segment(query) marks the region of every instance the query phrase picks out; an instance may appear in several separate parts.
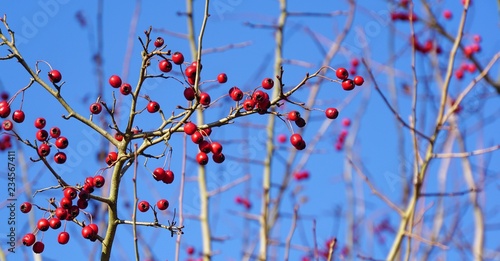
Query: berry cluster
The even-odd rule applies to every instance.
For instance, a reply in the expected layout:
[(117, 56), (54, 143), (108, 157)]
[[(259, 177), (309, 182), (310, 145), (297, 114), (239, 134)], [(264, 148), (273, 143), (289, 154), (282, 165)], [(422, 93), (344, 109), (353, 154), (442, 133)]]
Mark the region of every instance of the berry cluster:
[[(83, 226), (81, 233), (84, 238), (93, 241), (97, 241), (98, 230), (98, 226), (93, 223), (87, 225), (77, 220), (81, 210), (86, 209), (91, 196), (95, 188), (99, 188), (104, 185), (105, 181), (103, 176), (98, 175), (94, 177), (87, 177), (83, 186), (72, 187), (68, 186), (63, 189), (63, 196), (57, 205), (55, 199), (50, 200), (52, 208), (47, 209), (37, 206), (40, 209), (44, 211), (44, 216), (38, 220), (36, 230), (27, 234), (23, 237), (22, 241), (25, 246), (33, 246), (33, 252), (38, 254), (44, 251), (43, 235), (50, 229), (57, 230), (62, 226), (62, 221), (64, 221), (64, 230), (58, 234), (58, 242), (63, 245), (69, 242), (70, 236), (66, 229), (66, 222), (71, 221)], [(32, 210), (33, 206), (30, 202), (24, 202), (20, 207), (21, 213), (28, 213)], [(41, 239), (36, 242), (36, 235), (42, 231)], [(76, 199), (76, 204), (73, 203)], [(44, 217), (48, 215), (48, 218)]]
[(345, 142), (345, 140), (348, 134), (348, 129), (346, 129), (350, 126), (351, 122), (350, 119), (346, 118), (344, 120), (343, 118), (342, 124), (344, 128), (340, 133), (335, 144), (335, 148), (339, 151), (342, 150)]
[[(150, 208), (151, 207), (149, 202), (144, 200), (138, 203), (137, 207), (140, 212), (147, 212)], [(168, 200), (164, 199), (161, 199), (157, 201), (156, 206), (159, 210), (165, 210), (169, 207), (169, 203)]]
[(295, 172), (293, 174), (294, 179), (298, 181), (305, 180), (303, 179), (308, 179), (310, 175), (309, 173), (310, 172), (306, 170), (303, 170)]
[(235, 201), (236, 203), (241, 205), (244, 206), (247, 210), (251, 208), (251, 206), (252, 206), (250, 201), (249, 200), (249, 199), (239, 196), (238, 195), (235, 199)]

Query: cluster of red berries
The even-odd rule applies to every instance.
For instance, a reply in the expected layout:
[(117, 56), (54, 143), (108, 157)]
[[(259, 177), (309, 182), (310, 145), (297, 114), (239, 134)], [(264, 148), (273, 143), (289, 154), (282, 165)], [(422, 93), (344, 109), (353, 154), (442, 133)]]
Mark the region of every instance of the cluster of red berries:
[[(61, 220), (66, 222), (75, 219), (79, 214), (81, 209), (87, 208), (90, 195), (94, 190), (94, 188), (99, 188), (103, 186), (105, 182), (104, 176), (99, 175), (94, 177), (87, 177), (83, 186), (79, 187), (66, 187), (63, 191), (63, 196), (57, 207), (54, 201), (50, 202), (57, 208), (47, 210), (49, 218), (41, 217), (37, 223), (37, 230), (31, 233), (27, 233), (23, 238), (22, 241), (25, 246), (33, 246), (33, 252), (38, 254), (44, 252), (44, 244), (41, 240), (36, 242), (36, 235), (39, 231), (44, 232), (51, 228), (55, 230), (59, 229), (62, 225)], [(94, 241), (97, 239), (98, 231), (98, 226), (93, 223), (82, 228), (82, 236), (87, 239)], [(58, 242), (63, 245), (69, 242), (70, 236), (68, 232), (67, 233), (64, 225), (64, 231), (60, 232), (58, 236)], [(23, 213), (29, 213), (33, 206), (30, 202), (24, 202), (20, 207), (20, 211)], [(73, 205), (73, 201), (78, 197), (76, 205)]]
[(347, 128), (349, 127), (351, 123), (350, 119), (346, 118), (344, 120), (343, 118), (342, 124), (344, 128), (340, 133), (337, 139), (335, 146), (336, 150), (340, 151), (341, 149), (342, 151), (345, 141), (345, 140), (348, 134), (348, 130)]
[(200, 165), (204, 165), (208, 164), (209, 160), (208, 154), (212, 152), (212, 160), (217, 163), (221, 163), (225, 161), (225, 157), (223, 153), (222, 154), (223, 146), (218, 142), (211, 141), (208, 138), (212, 132), (212, 128), (198, 129), (195, 123), (189, 122), (184, 123), (183, 131), (191, 137), (192, 142), (198, 145), (199, 151), (196, 156), (196, 160)]
[(481, 38), (479, 35), (474, 35), (472, 43), (464, 47), (464, 53), (467, 58), (469, 58), (473, 55), (481, 51), (481, 48), (480, 43), (482, 39)]
[(414, 35), (411, 40), (411, 42), (415, 49), (417, 51), (424, 54), (428, 53), (434, 50), (435, 47), (435, 49), (437, 54), (441, 54), (442, 52), (442, 48), (438, 45), (439, 46), (434, 46), (434, 41), (431, 39), (426, 40), (423, 44), (419, 42), (416, 36)]
[(394, 21), (411, 21), (415, 22), (418, 21), (418, 17), (413, 13), (411, 14), (408, 12), (392, 12), (391, 15), (391, 20)]
[(174, 175), (173, 171), (169, 170), (166, 170), (160, 167), (159, 167), (155, 169), (152, 174), (154, 179), (157, 181), (162, 181), (166, 184), (171, 184), (174, 180)]
[(239, 196), (238, 195), (235, 199), (235, 202), (238, 204), (243, 205), (246, 209), (250, 209), (251, 207), (252, 206), (250, 201), (249, 200), (249, 199)]
[(306, 170), (303, 170), (299, 171), (293, 173), (293, 178), (298, 181), (305, 180), (303, 179), (308, 179), (310, 175), (309, 173), (310, 172)]
[[(229, 88), (228, 94), (230, 98), (234, 101), (239, 102), (243, 100), (242, 104), (242, 108), (246, 111), (251, 111), (256, 110), (260, 114), (265, 114), (271, 105), (270, 98), (269, 94), (261, 90), (256, 90), (245, 98), (245, 95), (241, 89), (236, 86)], [(266, 78), (262, 81), (261, 85), (263, 89), (268, 90), (272, 89), (274, 86), (274, 80), (270, 78)]]
[(354, 79), (349, 79), (349, 72), (344, 68), (342, 67), (337, 69), (335, 73), (337, 78), (342, 81), (341, 84), (343, 89), (347, 91), (354, 90), (355, 86), (359, 86), (363, 85), (365, 79), (361, 76), (355, 76)]
[[(151, 207), (149, 202), (144, 200), (138, 203), (137, 207), (140, 212), (147, 212), (150, 208)], [(159, 210), (165, 210), (169, 207), (169, 203), (168, 200), (164, 199), (161, 199), (157, 201), (156, 205)]]

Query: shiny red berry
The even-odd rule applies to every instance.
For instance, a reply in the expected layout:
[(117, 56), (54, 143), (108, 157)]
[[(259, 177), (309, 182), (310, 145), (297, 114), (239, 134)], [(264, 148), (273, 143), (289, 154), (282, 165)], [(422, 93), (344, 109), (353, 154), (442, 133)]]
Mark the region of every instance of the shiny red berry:
[(60, 219), (56, 217), (52, 217), (49, 221), (49, 226), (53, 229), (57, 229), (61, 227), (61, 223)]
[(36, 134), (36, 139), (39, 141), (46, 141), (48, 139), (49, 135), (47, 131), (43, 129), (39, 130), (38, 130)]
[(56, 208), (55, 212), (55, 216), (61, 220), (65, 220), (67, 216), (68, 212), (66, 211), (68, 210), (62, 207), (57, 207), (59, 208)]
[(201, 165), (205, 165), (207, 164), (209, 160), (207, 154), (204, 152), (199, 152), (196, 157), (196, 161)]
[(220, 83), (226, 83), (228, 79), (226, 74), (224, 73), (220, 73), (217, 77), (217, 81)]
[(130, 84), (126, 83), (123, 83), (120, 87), (120, 93), (123, 95), (128, 95), (132, 92), (132, 88)]
[(61, 135), (58, 139), (57, 137), (55, 144), (58, 149), (64, 149), (68, 147), (69, 143), (69, 142), (66, 137), (62, 136)]
[(146, 201), (142, 201), (138, 203), (138, 207), (137, 205), (139, 211), (144, 212), (148, 211), (150, 207), (150, 204)]
[(170, 72), (172, 70), (172, 66), (171, 62), (166, 59), (165, 59), (161, 61), (160, 61), (158, 66), (159, 66), (160, 71), (165, 72)]
[(49, 222), (47, 219), (43, 218), (42, 218), (38, 220), (37, 224), (37, 228), (41, 231), (47, 231), (49, 227), (50, 227)]
[(201, 142), (200, 142), (198, 146), (200, 151), (206, 153), (210, 153), (212, 149), (211, 145), (208, 141), (204, 140)]
[(341, 67), (336, 70), (336, 75), (338, 79), (343, 80), (347, 79), (349, 77), (349, 73), (348, 72), (345, 68)]
[(54, 156), (54, 161), (58, 164), (64, 164), (66, 162), (67, 158), (66, 154), (63, 152), (57, 152)]
[(54, 83), (57, 83), (61, 81), (62, 77), (61, 73), (57, 70), (51, 70), (50, 72), (49, 70), (48, 76), (50, 81)]
[(32, 204), (29, 202), (24, 202), (20, 207), (21, 212), (24, 213), (28, 213), (30, 212), (32, 208)]
[(299, 112), (295, 110), (291, 111), (290, 111), (287, 116), (288, 120), (293, 121), (297, 121), (301, 116)]
[(101, 104), (96, 102), (97, 103), (92, 103), (89, 108), (90, 112), (93, 114), (99, 114), (102, 110), (102, 106)]
[(84, 227), (83, 227), (81, 232), (82, 236), (86, 239), (90, 239), (96, 236), (95, 232), (94, 231), (91, 227), (87, 226), (86, 226)]
[(164, 45), (164, 39), (161, 37), (157, 37), (157, 38), (154, 43), (154, 46), (158, 48)]
[(76, 198), (78, 194), (76, 189), (72, 187), (66, 187), (63, 192), (65, 198), (71, 199), (72, 200)]
[(46, 120), (45, 119), (40, 117), (41, 118), (37, 118), (34, 123), (34, 126), (38, 129), (42, 129), (44, 128), (46, 124)]
[(165, 176), (163, 177), (162, 181), (167, 184), (171, 184), (174, 180), (174, 176), (175, 178), (173, 171), (170, 170), (166, 170), (165, 172)]
[(354, 84), (358, 86), (361, 86), (364, 82), (364, 78), (361, 76), (355, 76), (355, 78), (353, 80)]
[(197, 126), (193, 123), (191, 122), (187, 122), (186, 124), (185, 122), (184, 128), (184, 132), (189, 135), (190, 135), (194, 134), (197, 130)]
[(17, 110), (15, 111), (14, 111), (12, 116), (12, 120), (17, 123), (22, 123), (25, 119), (25, 113), (21, 110)]
[(71, 208), (72, 204), (72, 200), (68, 198), (64, 197), (60, 200), (60, 206), (65, 209), (68, 210)]
[(50, 153), (50, 146), (48, 144), (44, 143), (42, 144), (38, 147), (38, 153), (41, 157), (45, 157), (49, 155)]
[(101, 175), (97, 175), (96, 177), (95, 175), (93, 182), (94, 182), (94, 186), (97, 188), (101, 188), (105, 183), (105, 178)]
[(328, 108), (325, 110), (325, 114), (327, 118), (332, 119), (336, 119), (338, 117), (339, 113), (337, 109), (335, 108)]
[(355, 86), (354, 81), (350, 79), (347, 79), (342, 81), (342, 88), (347, 91), (353, 90)]
[(273, 88), (274, 84), (274, 83), (273, 79), (269, 78), (265, 78), (262, 82), (262, 86), (263, 88), (268, 90)]
[(94, 232), (96, 236), (97, 235), (99, 231), (98, 226), (94, 223), (92, 223), (88, 225)]
[(243, 109), (247, 111), (251, 111), (255, 108), (256, 102), (252, 99), (246, 99), (243, 104)]
[(10, 104), (6, 101), (5, 100), (0, 102), (0, 117), (2, 118), (6, 118), (10, 115), (11, 111)]
[(52, 138), (56, 138), (60, 137), (61, 134), (61, 130), (57, 127), (52, 127), (49, 131), (49, 133)]
[(112, 75), (109, 79), (109, 84), (114, 88), (119, 88), (122, 84), (122, 79), (117, 75)]
[(205, 105), (203, 106), (207, 106), (210, 105), (211, 99), (211, 98), (209, 94), (205, 92), (201, 92), (203, 93), (200, 93), (200, 104)]
[(191, 141), (192, 139), (193, 143), (198, 144), (202, 142), (204, 138), (202, 133), (199, 131), (195, 131), (191, 136)]
[(154, 101), (150, 101), (147, 106), (147, 110), (148, 112), (153, 113), (158, 112), (160, 110), (160, 106), (158, 102)]
[(217, 163), (221, 163), (225, 161), (225, 157), (223, 153), (218, 153), (220, 154), (213, 154), (212, 157), (213, 161)]
[(175, 52), (172, 56), (172, 60), (175, 64), (179, 65), (183, 63), (184, 61), (184, 57), (182, 53), (180, 52)]
[(35, 242), (36, 238), (34, 234), (33, 233), (29, 233), (25, 235), (22, 240), (23, 244), (23, 245), (28, 246), (32, 246)]
[(243, 99), (243, 92), (237, 87), (235, 86), (230, 89), (229, 94), (232, 100), (237, 101), (239, 101)]
[(169, 207), (169, 203), (168, 200), (164, 199), (162, 199), (156, 202), (158, 203), (156, 204), (159, 210), (165, 210)]
[(62, 232), (60, 232), (58, 236), (58, 242), (63, 245), (68, 243), (69, 242), (70, 236), (68, 232), (64, 231)]
[(218, 142), (212, 142), (211, 145), (211, 152), (214, 154), (219, 154), (221, 153), (223, 148), (221, 144)]

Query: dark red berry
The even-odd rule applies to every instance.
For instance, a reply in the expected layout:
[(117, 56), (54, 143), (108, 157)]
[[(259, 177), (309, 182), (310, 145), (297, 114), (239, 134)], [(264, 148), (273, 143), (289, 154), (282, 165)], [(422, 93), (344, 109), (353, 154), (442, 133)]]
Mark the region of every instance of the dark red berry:
[(288, 120), (293, 121), (297, 121), (301, 116), (299, 112), (295, 110), (291, 111), (290, 111), (287, 116)]
[(92, 114), (98, 114), (102, 111), (102, 107), (101, 104), (96, 102), (96, 103), (91, 104), (89, 109)]
[(175, 64), (179, 65), (183, 63), (184, 61), (184, 57), (182, 53), (180, 52), (175, 52), (172, 56), (172, 60)]
[(77, 195), (77, 190), (75, 188), (71, 187), (66, 187), (63, 192), (65, 198), (71, 199), (72, 200), (76, 198), (78, 194)]
[(263, 88), (268, 90), (273, 88), (274, 84), (274, 83), (273, 79), (269, 78), (265, 78), (262, 82), (262, 86)]
[(207, 164), (209, 159), (208, 158), (207, 154), (204, 152), (199, 152), (196, 157), (196, 161), (201, 165), (205, 165)]
[(203, 106), (207, 106), (210, 105), (211, 99), (211, 98), (209, 94), (205, 92), (201, 92), (203, 93), (200, 93), (200, 104), (205, 105)]
[(150, 207), (150, 204), (146, 201), (142, 201), (138, 203), (138, 207), (137, 205), (139, 211), (144, 212), (148, 211)]
[(49, 135), (47, 131), (43, 129), (39, 130), (38, 130), (36, 134), (36, 139), (39, 141), (46, 141), (48, 139)]
[(57, 137), (55, 144), (58, 149), (64, 149), (68, 147), (69, 143), (69, 142), (66, 137), (62, 136), (61, 135), (58, 139)]
[(175, 178), (173, 171), (170, 170), (166, 170), (165, 172), (165, 176), (163, 177), (162, 181), (167, 184), (171, 184), (174, 180), (174, 176)]
[(56, 217), (52, 217), (49, 221), (49, 226), (53, 229), (57, 229), (61, 227), (61, 223), (60, 219)]
[(34, 126), (39, 129), (43, 129), (44, 128), (46, 124), (46, 120), (45, 119), (40, 117), (41, 118), (37, 118), (34, 123)]
[(23, 245), (28, 246), (32, 246), (35, 242), (36, 238), (34, 234), (33, 233), (29, 233), (25, 235), (22, 240), (23, 244)]
[(60, 232), (58, 236), (58, 242), (63, 245), (68, 243), (69, 242), (70, 236), (68, 232), (64, 231), (62, 232)]
[(13, 129), (13, 125), (12, 121), (8, 120), (4, 120), (4, 122), (2, 124), (3, 129), (7, 131), (9, 131)]
[(158, 102), (154, 101), (150, 101), (147, 106), (147, 108), (148, 112), (153, 113), (158, 112), (160, 108), (160, 106)]
[(193, 88), (191, 87), (187, 88), (185, 88), (184, 93), (184, 97), (187, 99), (185, 100), (191, 101), (195, 99), (195, 92)]
[(6, 118), (10, 115), (11, 111), (10, 104), (6, 101), (5, 100), (0, 102), (0, 117), (2, 118)]
[(101, 175), (97, 175), (96, 177), (95, 175), (93, 182), (94, 180), (94, 186), (97, 188), (101, 188), (105, 183), (105, 178)]
[(360, 86), (364, 83), (364, 78), (360, 76), (355, 76), (354, 80), (353, 81), (355, 85)]
[(223, 153), (219, 153), (221, 154), (213, 154), (212, 157), (213, 161), (217, 163), (221, 163), (225, 161), (225, 157)]
[(130, 84), (126, 83), (123, 83), (120, 88), (120, 93), (124, 95), (128, 95), (132, 92), (132, 88)]
[(41, 231), (47, 231), (49, 227), (50, 227), (49, 222), (47, 219), (43, 218), (42, 218), (38, 220), (37, 224), (37, 228)]
[(338, 117), (339, 113), (337, 109), (335, 108), (328, 108), (325, 110), (325, 114), (327, 118), (332, 119), (336, 119)]
[(17, 110), (15, 111), (14, 111), (12, 116), (12, 120), (17, 123), (22, 123), (25, 119), (25, 113), (21, 110)]
[(186, 124), (185, 122), (184, 128), (184, 132), (189, 135), (190, 135), (194, 134), (197, 130), (197, 126), (193, 123), (191, 122), (187, 122)]
[(154, 43), (154, 46), (158, 48), (162, 46), (163, 46), (164, 42), (164, 39), (161, 37), (157, 37), (157, 38)]
[(42, 144), (38, 147), (38, 153), (41, 157), (45, 157), (49, 155), (50, 153), (50, 146), (48, 144), (44, 143)]
[(20, 207), (21, 212), (24, 213), (28, 213), (30, 212), (32, 208), (32, 204), (29, 202), (24, 202)]
[(350, 79), (345, 79), (347, 80), (343, 80), (342, 84), (342, 88), (347, 91), (353, 90), (355, 86), (354, 81)]
[(348, 72), (345, 68), (341, 67), (336, 70), (336, 75), (338, 79), (343, 80), (347, 79), (349, 77), (349, 73)]
[(170, 72), (172, 69), (172, 64), (166, 59), (165, 59), (159, 62), (159, 69), (163, 72)]
[(220, 83), (226, 83), (228, 78), (227, 79), (227, 75), (224, 73), (220, 73), (217, 77), (217, 81)]
[(33, 252), (37, 254), (39, 254), (43, 252), (44, 250), (44, 243), (40, 241), (39, 241), (35, 243), (34, 242), (33, 248)]
[(53, 138), (58, 138), (61, 134), (61, 130), (57, 127), (52, 127), (49, 132), (50, 136)]
[(243, 92), (237, 87), (235, 86), (230, 89), (229, 94), (232, 100), (237, 101), (239, 101), (243, 99)]
[(54, 161), (58, 164), (62, 164), (66, 162), (67, 158), (66, 154), (63, 152), (57, 152), (54, 156)]
[(164, 199), (162, 199), (157, 202), (157, 206), (159, 210), (165, 210), (169, 207), (169, 203), (168, 200)]

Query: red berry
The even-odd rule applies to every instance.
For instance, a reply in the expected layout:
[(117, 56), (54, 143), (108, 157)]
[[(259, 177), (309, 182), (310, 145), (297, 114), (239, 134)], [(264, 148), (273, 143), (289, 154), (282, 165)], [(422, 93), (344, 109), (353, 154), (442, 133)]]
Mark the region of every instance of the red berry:
[(0, 93), (0, 99), (5, 100), (7, 100), (9, 98), (9, 94), (7, 92), (4, 92)]
[(210, 95), (208, 93), (204, 92), (200, 93), (200, 103), (205, 106), (206, 106), (210, 105), (211, 99)]
[(61, 227), (61, 223), (60, 219), (56, 217), (52, 217), (49, 221), (49, 226), (53, 229), (57, 229)]
[(220, 73), (217, 77), (217, 81), (220, 83), (226, 83), (228, 78), (227, 79), (227, 75), (224, 73)]
[(193, 66), (191, 65), (186, 67), (185, 72), (186, 77), (191, 78), (195, 78), (196, 76), (196, 66)]
[(364, 83), (364, 78), (361, 76), (355, 76), (354, 80), (353, 81), (355, 85), (360, 86)]
[(191, 135), (191, 141), (192, 139), (193, 143), (198, 144), (202, 142), (204, 138), (203, 136), (204, 135), (200, 133), (202, 132), (196, 131)]
[(278, 142), (281, 143), (285, 143), (287, 138), (288, 137), (284, 134), (279, 134), (277, 137)]
[(89, 226), (84, 226), (86, 227), (83, 227), (81, 232), (83, 237), (86, 239), (90, 239), (95, 237), (96, 235), (93, 229)]
[(49, 155), (50, 153), (50, 146), (48, 144), (44, 143), (42, 144), (38, 147), (38, 153), (41, 157), (45, 157)]
[(117, 75), (112, 75), (109, 79), (109, 84), (114, 88), (119, 88), (122, 84), (122, 79)]
[(303, 139), (301, 135), (296, 133), (292, 135), (291, 134), (290, 141), (293, 146), (297, 146), (298, 145), (302, 142), (303, 142)]
[(43, 252), (44, 250), (44, 243), (40, 241), (39, 241), (35, 243), (34, 242), (33, 248), (33, 252), (37, 254), (39, 254)]
[(132, 88), (130, 84), (126, 83), (125, 83), (121, 85), (120, 89), (120, 93), (124, 95), (128, 95), (132, 92)]
[(353, 90), (355, 86), (353, 80), (349, 79), (345, 79), (347, 80), (343, 80), (342, 84), (342, 88), (347, 91)]
[(66, 187), (63, 192), (65, 198), (71, 199), (72, 200), (76, 198), (78, 194), (77, 195), (77, 190), (75, 188), (71, 187)]
[(451, 11), (447, 9), (448, 10), (444, 10), (443, 13), (443, 15), (445, 19), (450, 20), (452, 17), (452, 13)]
[(291, 121), (297, 121), (300, 117), (301, 119), (301, 116), (299, 112), (295, 110), (288, 112), (287, 118)]
[(174, 180), (174, 175), (173, 171), (169, 170), (167, 170), (165, 171), (165, 175), (162, 180), (162, 181), (167, 184), (171, 184)]
[(72, 205), (69, 209), (68, 211), (69, 215), (67, 218), (67, 221), (69, 217), (69, 219), (73, 219), (75, 218), (79, 215), (80, 211), (79, 207), (75, 205)]
[(184, 57), (182, 53), (180, 52), (175, 52), (172, 56), (172, 60), (175, 64), (179, 65), (183, 63), (184, 61)]
[(37, 223), (37, 228), (41, 231), (47, 231), (49, 227), (50, 227), (49, 222), (47, 219), (43, 218), (41, 218)]
[(229, 90), (229, 94), (232, 100), (237, 101), (238, 101), (242, 100), (243, 96), (243, 93), (238, 87), (234, 86)]
[(210, 127), (206, 127), (208, 128), (205, 128), (200, 131), (203, 135), (208, 136), (210, 136), (212, 132), (212, 129)]
[(94, 231), (95, 235), (97, 235), (99, 231), (98, 226), (94, 223), (87, 225)]
[(49, 132), (50, 136), (53, 138), (58, 138), (61, 134), (61, 130), (57, 127), (52, 127)]
[(193, 255), (195, 251), (194, 247), (190, 246), (186, 249), (186, 250), (188, 254), (189, 255)]
[(29, 202), (24, 202), (20, 207), (20, 209), (22, 213), (26, 213), (30, 212), (32, 208), (32, 204)]
[(159, 210), (165, 210), (169, 207), (169, 203), (168, 200), (164, 199), (162, 199), (157, 202), (157, 206)]
[(163, 72), (170, 72), (172, 69), (172, 64), (167, 59), (163, 59), (165, 60), (160, 61), (159, 65), (159, 69)]
[(353, 58), (351, 61), (351, 65), (354, 67), (357, 67), (359, 64), (359, 60), (357, 58)]
[(266, 95), (263, 91), (259, 90), (255, 91), (252, 95), (252, 99), (258, 103), (259, 103), (265, 100)]
[(327, 108), (325, 112), (326, 117), (330, 119), (336, 119), (338, 117), (339, 113), (337, 109), (335, 108)]
[(70, 236), (68, 232), (64, 231), (62, 232), (60, 232), (58, 236), (58, 242), (63, 245), (68, 243), (69, 242)]
[(263, 88), (268, 90), (273, 88), (274, 84), (274, 83), (273, 79), (269, 78), (265, 78), (262, 82), (262, 86)]
[(105, 183), (105, 179), (102, 175), (98, 175), (94, 177), (94, 186), (97, 188), (101, 188)]
[(33, 233), (29, 233), (25, 235), (22, 240), (23, 244), (23, 245), (28, 246), (30, 246), (34, 244), (36, 239), (35, 235)]
[(47, 131), (42, 129), (40, 130), (38, 130), (36, 134), (36, 139), (39, 141), (46, 141), (48, 139), (49, 135)]
[(147, 106), (147, 108), (148, 112), (153, 113), (158, 112), (160, 108), (160, 106), (158, 102), (154, 101), (150, 101)]
[(114, 163), (118, 158), (118, 154), (115, 152), (110, 152), (107, 157), (106, 159), (106, 163), (109, 165), (113, 165), (111, 164)]
[(122, 141), (124, 137), (122, 136), (124, 135), (118, 132), (116, 134), (115, 132), (114, 138), (118, 141)]
[(0, 102), (0, 117), (3, 118), (7, 118), (10, 114), (11, 111), (10, 104), (6, 101), (5, 100)]
[(217, 163), (221, 163), (225, 161), (225, 155), (222, 153), (218, 153), (220, 154), (213, 154), (212, 157), (213, 161)]
[(62, 77), (61, 73), (57, 70), (51, 70), (50, 72), (49, 70), (48, 76), (50, 81), (54, 83), (57, 83), (61, 81)]
[(90, 198), (90, 193), (87, 191), (83, 189), (79, 191), (78, 196), (79, 199), (89, 200)]
[(154, 46), (158, 48), (162, 46), (163, 46), (164, 42), (164, 39), (161, 37), (157, 37), (157, 38), (154, 43)]
[(214, 154), (219, 154), (221, 153), (223, 148), (221, 144), (218, 142), (212, 142), (211, 145), (211, 152)]
[(69, 142), (66, 137), (62, 136), (61, 135), (58, 139), (57, 137), (55, 144), (58, 149), (64, 149), (68, 147), (69, 143)]
[(349, 77), (349, 73), (348, 72), (345, 68), (341, 67), (336, 70), (336, 75), (338, 79), (343, 80), (347, 79)]
[(193, 123), (191, 122), (187, 122), (186, 124), (185, 122), (184, 128), (184, 132), (189, 135), (190, 135), (194, 134), (197, 130), (197, 126)]
[(88, 201), (84, 199), (81, 198), (77, 200), (77, 207), (80, 209), (86, 209), (88, 206)]
[(138, 203), (138, 207), (137, 205), (139, 211), (144, 212), (148, 211), (150, 207), (149, 203), (146, 201), (142, 201)]
[(25, 120), (25, 113), (21, 110), (17, 110), (13, 112), (12, 119), (14, 122), (21, 123)]
[(63, 152), (57, 152), (54, 156), (54, 161), (58, 164), (64, 164), (66, 162), (67, 158), (66, 154)]
[(102, 111), (102, 107), (100, 103), (92, 103), (89, 108), (91, 113), (94, 114), (98, 114)]
[(56, 208), (55, 212), (55, 216), (61, 220), (65, 220), (66, 218), (68, 213), (66, 209), (62, 207), (57, 207), (59, 208)]
[(200, 151), (206, 153), (210, 153), (212, 149), (211, 145), (208, 141), (204, 140), (200, 143), (199, 142), (199, 146), (198, 146)]
[(7, 131), (9, 131), (13, 129), (13, 123), (9, 120), (4, 120), (4, 122), (2, 124), (3, 129)]
[(298, 118), (295, 122), (296, 125), (300, 128), (304, 127), (306, 124), (305, 120), (302, 118)]
[(41, 129), (43, 129), (44, 128), (46, 124), (46, 120), (45, 119), (40, 117), (41, 118), (38, 118), (36, 119), (34, 124), (36, 128)]
[(342, 120), (342, 125), (346, 127), (349, 127), (351, 124), (351, 120), (348, 118), (346, 118)]
[(165, 176), (165, 170), (163, 168), (159, 167), (155, 169), (152, 174), (154, 179), (158, 181), (163, 180)]
[(68, 198), (64, 197), (60, 200), (60, 206), (65, 209), (67, 209), (67, 210), (71, 208), (72, 204), (72, 200)]
[(186, 100), (191, 101), (195, 99), (195, 93), (194, 88), (190, 87), (189, 88), (185, 88), (184, 92), (184, 96)]
[(247, 111), (251, 111), (255, 108), (256, 102), (252, 99), (248, 99), (246, 100), (245, 100), (243, 104), (243, 108)]
[(205, 165), (207, 164), (209, 159), (208, 158), (207, 154), (204, 152), (199, 152), (196, 157), (196, 161), (201, 165)]

